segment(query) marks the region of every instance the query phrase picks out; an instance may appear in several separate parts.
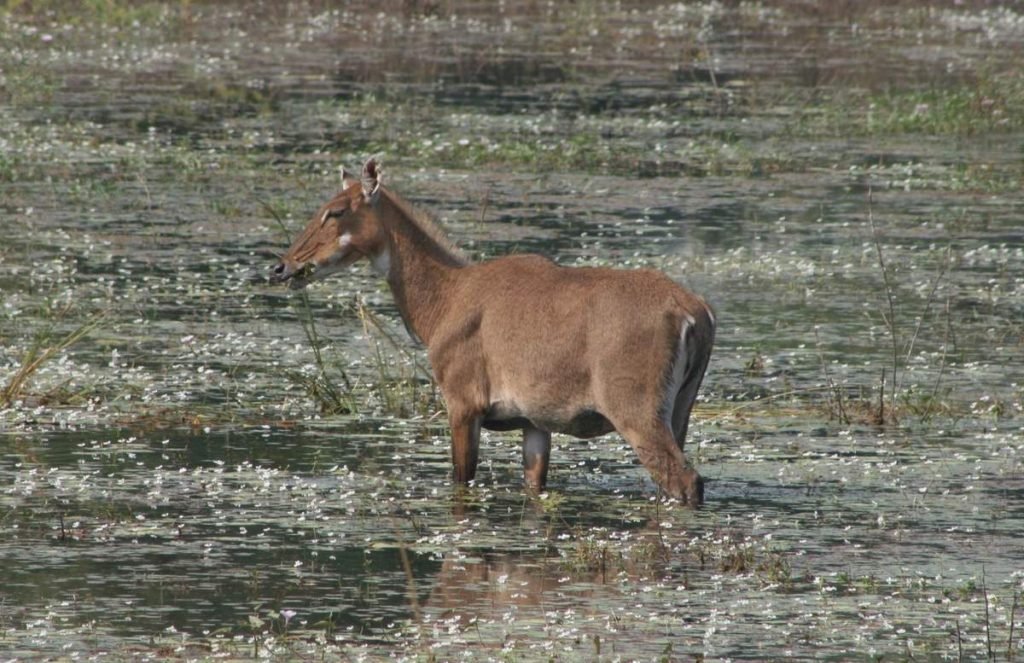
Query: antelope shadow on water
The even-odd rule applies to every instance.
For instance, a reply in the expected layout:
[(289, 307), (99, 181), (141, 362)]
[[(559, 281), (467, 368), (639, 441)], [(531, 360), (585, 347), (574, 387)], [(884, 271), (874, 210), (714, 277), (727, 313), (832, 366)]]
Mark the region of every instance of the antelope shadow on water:
[(474, 479), (478, 458), (480, 430), (522, 430), (525, 483), (537, 490), (546, 484), (552, 432), (590, 438), (616, 430), (628, 441), (655, 482), (671, 495), (697, 507), (703, 500), (703, 480), (682, 453), (690, 414), (709, 361), (715, 334), (715, 316), (704, 300), (657, 271), (647, 269), (565, 268), (537, 255), (516, 255), (472, 263), (428, 218), (413, 211), (403, 199), (382, 185), (377, 162), (368, 160), (359, 179), (343, 174), (344, 189), (320, 208), (271, 273), (271, 281), (301, 288), (364, 259), (388, 282), (408, 331), (425, 344), (433, 371), (448, 407), (455, 481), (464, 483)]

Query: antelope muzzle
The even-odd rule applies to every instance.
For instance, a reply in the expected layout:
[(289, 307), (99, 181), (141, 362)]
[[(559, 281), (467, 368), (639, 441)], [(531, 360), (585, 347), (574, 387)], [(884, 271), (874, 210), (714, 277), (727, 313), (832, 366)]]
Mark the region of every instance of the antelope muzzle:
[(288, 283), (289, 287), (295, 289), (302, 288), (307, 284), (313, 270), (311, 264), (297, 264), (286, 261), (281, 261), (271, 268), (269, 276), (270, 283), (275, 284)]

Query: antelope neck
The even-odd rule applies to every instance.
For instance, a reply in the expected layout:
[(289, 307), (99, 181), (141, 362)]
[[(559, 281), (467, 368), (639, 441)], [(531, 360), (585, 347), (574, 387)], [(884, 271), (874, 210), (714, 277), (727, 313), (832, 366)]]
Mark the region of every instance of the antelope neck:
[(383, 251), (379, 259), (388, 261), (386, 277), (406, 327), (425, 344), (429, 344), (438, 323), (448, 306), (450, 288), (454, 278), (462, 265), (454, 257), (449, 250), (398, 209), (389, 204), (385, 214), (389, 246)]

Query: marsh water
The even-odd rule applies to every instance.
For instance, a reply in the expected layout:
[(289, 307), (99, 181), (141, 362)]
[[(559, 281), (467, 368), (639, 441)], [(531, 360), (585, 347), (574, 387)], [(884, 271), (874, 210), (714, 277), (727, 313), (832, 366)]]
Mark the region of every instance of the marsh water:
[[(32, 3), (0, 11), (0, 396), (0, 658), (543, 660), (834, 659), (1014, 659), (1024, 644), (1024, 232), (1022, 226), (1024, 16), (1016, 5), (933, 3), (386, 2), (375, 10), (318, 3)], [(523, 491), (516, 435), (485, 433), (479, 478), (465, 491), (452, 485), (443, 402), (430, 384), (425, 355), (405, 333), (386, 287), (364, 265), (299, 294), (267, 285), (265, 273), (316, 208), (338, 189), (338, 167), (356, 168), (371, 153), (382, 160), (388, 185), (442, 224), (474, 259), (536, 251), (566, 265), (656, 266), (706, 296), (718, 311), (719, 338), (686, 446), (707, 481), (707, 505), (694, 512), (660, 496), (628, 446), (616, 434), (585, 441), (556, 437), (549, 490), (537, 497)]]

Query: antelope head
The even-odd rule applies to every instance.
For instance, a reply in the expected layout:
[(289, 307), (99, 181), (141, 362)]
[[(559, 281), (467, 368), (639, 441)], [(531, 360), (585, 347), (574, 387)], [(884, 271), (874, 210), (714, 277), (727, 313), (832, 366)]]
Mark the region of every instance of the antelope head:
[(311, 283), (343, 269), (363, 258), (370, 259), (377, 270), (385, 274), (388, 270), (388, 239), (374, 208), (381, 192), (377, 162), (371, 158), (363, 167), (361, 178), (356, 180), (343, 171), (343, 190), (319, 209), (301, 234), (271, 271), (270, 278), (271, 283), (288, 283), (291, 288), (300, 289)]

